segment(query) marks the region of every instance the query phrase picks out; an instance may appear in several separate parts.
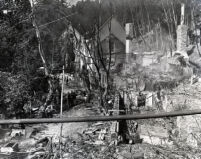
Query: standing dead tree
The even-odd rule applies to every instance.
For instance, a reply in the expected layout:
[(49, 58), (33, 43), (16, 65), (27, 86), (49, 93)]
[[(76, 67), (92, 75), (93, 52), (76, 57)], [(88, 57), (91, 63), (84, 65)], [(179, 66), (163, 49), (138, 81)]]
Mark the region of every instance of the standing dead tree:
[[(107, 99), (109, 88), (111, 84), (110, 82), (111, 78), (111, 70), (112, 52), (112, 36), (111, 31), (112, 27), (111, 23), (111, 19), (109, 19), (108, 26), (109, 33), (108, 38), (108, 49), (109, 47), (108, 53), (104, 52), (102, 47), (102, 43), (100, 39), (100, 29), (99, 22), (97, 26), (97, 31), (95, 39), (94, 37), (93, 49), (94, 47), (93, 54), (90, 55), (95, 66), (97, 75), (98, 75), (99, 87), (100, 99), (100, 103), (105, 109), (107, 112)], [(105, 77), (104, 83), (101, 82), (102, 77), (103, 79), (103, 75), (104, 73)]]
[[(100, 37), (101, 25), (101, 2), (99, 2), (99, 10), (95, 25), (93, 27), (94, 30), (96, 30), (95, 34), (91, 38), (87, 40), (83, 38), (83, 41), (79, 40), (79, 37), (76, 37), (75, 31), (74, 33), (75, 41), (76, 39), (77, 54), (81, 55), (84, 59), (83, 61), (85, 66), (89, 66), (88, 67), (90, 71), (89, 74), (95, 74), (95, 81), (97, 81), (96, 85), (98, 85), (98, 88), (100, 100), (99, 101), (100, 105), (104, 107), (107, 112), (107, 98), (109, 91), (109, 90), (111, 83), (111, 77), (112, 57), (112, 12), (111, 12), (111, 16), (107, 22), (108, 26), (108, 33), (109, 33), (107, 38), (108, 42), (108, 52), (104, 52), (101, 39)], [(79, 49), (82, 42), (83, 42), (86, 49), (87, 54), (85, 54)], [(105, 77), (104, 84), (101, 82), (103, 77), (103, 73)], [(111, 11), (112, 11), (112, 5), (111, 7)], [(89, 64), (88, 60), (89, 61), (91, 62)], [(81, 29), (85, 30), (84, 28)]]
[(52, 97), (53, 93), (53, 84), (50, 77), (50, 71), (49, 71), (45, 57), (45, 54), (44, 54), (42, 45), (40, 31), (38, 26), (36, 22), (36, 18), (34, 12), (35, 12), (35, 8), (33, 0), (29, 0), (32, 10), (32, 21), (33, 27), (34, 27), (36, 32), (36, 36), (38, 40), (38, 44), (39, 52), (43, 65), (45, 73), (46, 76), (48, 77), (49, 91), (48, 95), (46, 99), (45, 106), (47, 106), (47, 105), (50, 101)]

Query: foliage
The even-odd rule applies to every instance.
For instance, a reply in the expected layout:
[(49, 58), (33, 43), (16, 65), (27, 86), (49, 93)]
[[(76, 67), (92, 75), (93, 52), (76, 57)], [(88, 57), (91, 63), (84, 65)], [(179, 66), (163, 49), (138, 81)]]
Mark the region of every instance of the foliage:
[[(3, 6), (0, 11), (1, 12), (0, 21), (1, 21), (0, 26), (0, 36), (1, 34), (0, 48), (1, 53), (0, 60), (0, 69), (4, 71), (11, 71), (15, 73), (20, 72), (33, 73), (34, 70), (37, 65), (38, 62), (40, 62), (38, 59), (36, 62), (37, 54), (37, 48), (36, 50), (37, 43), (34, 32), (31, 31), (32, 25), (30, 20), (29, 22), (30, 6), (28, 1), (19, 1), (14, 4), (13, 2), (6, 3), (10, 5), (2, 4)], [(3, 14), (3, 9), (10, 11), (6, 14)], [(28, 54), (31, 53), (31, 56)], [(35, 63), (33, 66), (33, 62)]]
[[(28, 81), (26, 76), (22, 75), (14, 75), (7, 73), (2, 73), (1, 71), (0, 76), (0, 86), (1, 90), (0, 91), (1, 97), (0, 104), (1, 102), (1, 107), (0, 109), (1, 113), (5, 113), (7, 116), (16, 115), (17, 112), (22, 111), (23, 111), (23, 107), (27, 102), (31, 100), (32, 97), (30, 91), (31, 93), (31, 89)], [(16, 114), (13, 114), (14, 113)]]
[[(17, 1), (16, 3), (10, 2), (5, 4), (1, 3), (2, 7), (0, 11), (0, 36), (1, 34), (0, 47), (1, 54), (0, 57), (0, 70), (5, 71), (16, 73), (20, 72), (29, 75), (35, 75), (36, 71), (42, 64), (40, 57), (38, 53), (38, 42), (36, 37), (35, 30), (33, 27), (32, 22), (31, 5), (30, 7), (29, 1)], [(69, 23), (67, 19), (57, 20), (68, 15), (68, 10), (66, 6), (58, 0), (51, 1), (49, 0), (38, 1), (35, 9), (36, 19), (38, 26), (54, 21), (54, 22), (39, 28), (41, 33), (43, 49), (45, 53), (46, 61), (47, 59), (48, 66), (58, 65), (62, 58), (60, 51), (59, 39), (64, 30), (66, 29)], [(11, 11), (6, 14), (2, 14), (5, 9)]]

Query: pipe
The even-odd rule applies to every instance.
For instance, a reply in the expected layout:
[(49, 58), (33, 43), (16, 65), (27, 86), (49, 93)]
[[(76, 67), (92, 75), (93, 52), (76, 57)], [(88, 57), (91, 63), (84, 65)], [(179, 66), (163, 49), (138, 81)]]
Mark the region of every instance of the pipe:
[(50, 123), (62, 123), (81, 122), (87, 122), (102, 121), (106, 121), (125, 120), (131, 120), (148, 119), (157, 118), (172, 117), (183, 116), (192, 115), (201, 114), (201, 109), (196, 109), (198, 110), (188, 110), (169, 112), (157, 113), (139, 114), (126, 115), (110, 116), (96, 116), (78, 117), (72, 117), (64, 118), (60, 119), (58, 118), (32, 119), (20, 119), (4, 120), (0, 120), (0, 125), (9, 124), (31, 124)]

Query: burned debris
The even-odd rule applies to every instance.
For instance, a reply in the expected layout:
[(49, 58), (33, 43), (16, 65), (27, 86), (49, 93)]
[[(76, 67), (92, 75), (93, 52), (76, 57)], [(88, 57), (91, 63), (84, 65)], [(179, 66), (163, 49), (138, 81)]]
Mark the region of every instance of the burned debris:
[(13, 158), (28, 159), (117, 159), (184, 158), (197, 159), (201, 158), (201, 153), (199, 149), (201, 132), (200, 128), (201, 114), (200, 102), (201, 86), (201, 46), (201, 22), (201, 3), (197, 0), (192, 1), (166, 0), (110, 0), (106, 1), (100, 0), (75, 1), (71, 0), (62, 1), (58, 0), (44, 0), (14, 1), (5, 0), (0, 3), (0, 116), (0, 158), (5, 159)]

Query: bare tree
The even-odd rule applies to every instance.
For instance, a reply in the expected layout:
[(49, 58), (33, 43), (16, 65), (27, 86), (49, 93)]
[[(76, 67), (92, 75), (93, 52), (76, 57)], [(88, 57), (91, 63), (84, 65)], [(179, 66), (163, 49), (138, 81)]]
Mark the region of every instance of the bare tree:
[(39, 52), (43, 65), (45, 73), (46, 78), (47, 77), (49, 88), (48, 87), (49, 91), (45, 102), (45, 106), (46, 106), (51, 102), (53, 95), (54, 91), (54, 87), (52, 79), (52, 74), (51, 76), (50, 69), (49, 70), (48, 66), (45, 56), (43, 49), (41, 37), (40, 31), (36, 21), (35, 13), (35, 9), (34, 2), (33, 0), (29, 0), (31, 6), (32, 12), (32, 22), (34, 29), (35, 27), (36, 36), (38, 40), (38, 46)]
[[(108, 54), (103, 51), (102, 45), (100, 39), (100, 27), (98, 24), (95, 26), (97, 31), (94, 37), (88, 41), (86, 40), (83, 41), (87, 51), (87, 54), (82, 53), (79, 48), (79, 45), (81, 45), (81, 41), (78, 40), (78, 36), (77, 38), (75, 33), (74, 35), (76, 40), (76, 42), (78, 48), (77, 53), (83, 57), (84, 59), (85, 65), (88, 66), (88, 67), (90, 71), (89, 73), (94, 74), (95, 71), (96, 76), (97, 75), (95, 80), (98, 81), (98, 86), (100, 101), (100, 105), (104, 107), (107, 110), (106, 102), (108, 93), (108, 89), (110, 86), (110, 77), (112, 62), (111, 64), (112, 58), (112, 44), (111, 23), (111, 17), (108, 23), (109, 36), (108, 37), (108, 44), (109, 52)], [(102, 85), (101, 80), (102, 72), (104, 72), (106, 76), (106, 80), (104, 84), (105, 85)], [(86, 62), (89, 61), (86, 59), (91, 59), (92, 63), (91, 63)], [(92, 69), (91, 65), (95, 66), (93, 67)], [(93, 68), (94, 68), (96, 69), (94, 70)]]

